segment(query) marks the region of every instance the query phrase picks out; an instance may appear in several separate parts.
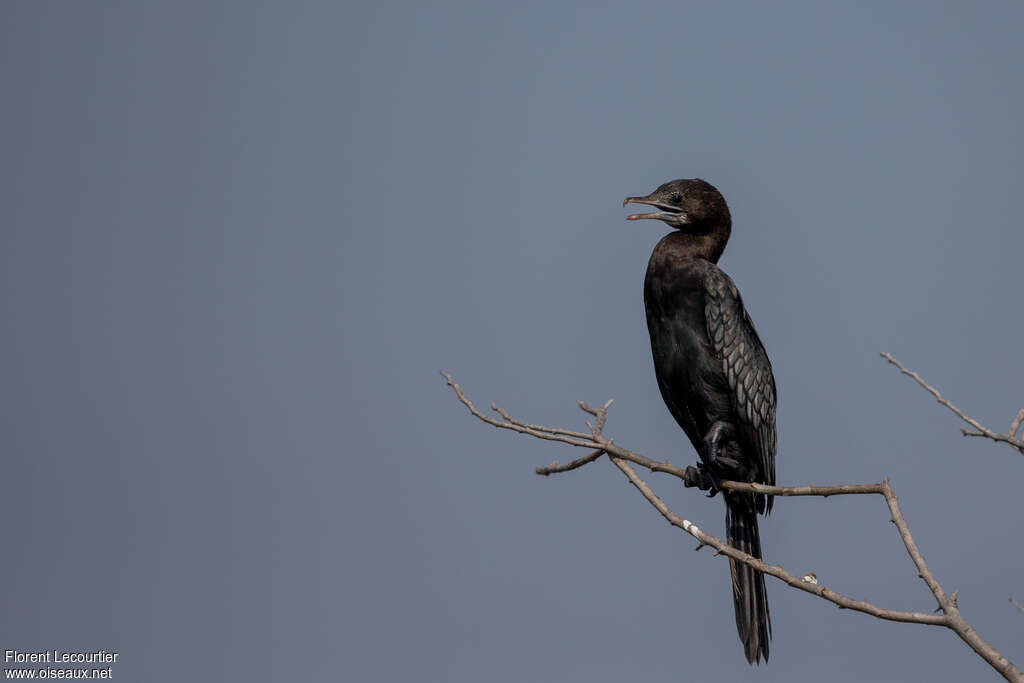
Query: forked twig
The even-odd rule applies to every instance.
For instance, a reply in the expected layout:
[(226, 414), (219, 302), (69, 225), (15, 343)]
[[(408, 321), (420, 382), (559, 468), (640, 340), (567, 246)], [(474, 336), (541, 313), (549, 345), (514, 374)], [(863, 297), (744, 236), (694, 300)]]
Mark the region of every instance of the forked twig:
[(1020, 453), (1024, 455), (1024, 440), (1017, 438), (1017, 433), (1024, 422), (1024, 408), (1021, 409), (1013, 419), (1007, 433), (1001, 434), (987, 428), (966, 414), (948, 400), (941, 396), (940, 392), (921, 378), (917, 373), (908, 369), (904, 366), (890, 354), (882, 352), (880, 355), (897, 368), (903, 374), (911, 377), (924, 389), (932, 395), (938, 402), (946, 407), (965, 422), (974, 428), (974, 431), (961, 428), (961, 432), (964, 436), (975, 437), (985, 437), (997, 442), (1004, 442), (1017, 449)]

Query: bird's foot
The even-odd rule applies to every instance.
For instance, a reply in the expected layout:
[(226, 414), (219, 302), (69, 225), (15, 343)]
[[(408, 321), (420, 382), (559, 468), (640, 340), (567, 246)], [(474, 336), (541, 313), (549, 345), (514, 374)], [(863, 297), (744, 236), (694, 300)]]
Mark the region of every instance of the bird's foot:
[(703, 491), (709, 491), (708, 497), (713, 497), (719, 492), (718, 480), (706, 467), (703, 463), (698, 463), (697, 467), (692, 466), (688, 466), (684, 473), (684, 487), (695, 487)]
[(739, 444), (736, 437), (736, 428), (730, 423), (722, 421), (716, 421), (711, 427), (705, 436), (704, 441), (705, 450), (703, 458), (708, 475), (712, 477), (717, 484), (717, 480), (724, 479), (738, 481), (745, 481), (747, 477), (747, 468), (739, 458), (741, 454)]

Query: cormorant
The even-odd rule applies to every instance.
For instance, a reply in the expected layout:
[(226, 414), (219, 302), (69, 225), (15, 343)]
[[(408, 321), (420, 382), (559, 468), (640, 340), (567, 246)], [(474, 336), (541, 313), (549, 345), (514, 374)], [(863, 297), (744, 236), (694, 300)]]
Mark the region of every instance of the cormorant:
[[(650, 258), (644, 284), (644, 299), (657, 381), (667, 408), (688, 437), (701, 459), (697, 468), (687, 467), (686, 485), (717, 493), (719, 479), (775, 485), (776, 391), (771, 364), (733, 281), (716, 265), (731, 233), (731, 216), (725, 200), (716, 188), (701, 179), (683, 179), (667, 182), (645, 197), (628, 197), (622, 204), (636, 203), (654, 206), (659, 212), (629, 215), (628, 220), (657, 219), (676, 229), (659, 241)], [(730, 559), (735, 616), (739, 636), (750, 664), (768, 660), (771, 625), (763, 574), (740, 562)], [(761, 559), (757, 513), (770, 513), (772, 496), (722, 491), (726, 506), (726, 527), (728, 544)]]

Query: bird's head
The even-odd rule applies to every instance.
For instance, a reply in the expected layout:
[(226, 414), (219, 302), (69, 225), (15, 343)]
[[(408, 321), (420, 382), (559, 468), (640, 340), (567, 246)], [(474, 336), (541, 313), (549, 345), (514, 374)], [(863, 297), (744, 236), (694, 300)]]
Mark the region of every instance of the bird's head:
[(630, 203), (650, 205), (660, 210), (656, 212), (633, 214), (627, 216), (627, 220), (657, 219), (676, 229), (693, 233), (706, 233), (731, 224), (731, 219), (725, 200), (715, 187), (701, 179), (678, 179), (663, 184), (650, 194), (642, 197), (627, 197), (623, 202), (623, 207)]

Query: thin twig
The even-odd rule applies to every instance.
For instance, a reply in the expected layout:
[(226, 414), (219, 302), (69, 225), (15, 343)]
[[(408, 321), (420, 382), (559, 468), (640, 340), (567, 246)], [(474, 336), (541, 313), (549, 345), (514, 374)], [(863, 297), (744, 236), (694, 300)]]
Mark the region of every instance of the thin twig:
[(448, 386), (452, 387), (459, 399), (471, 412), (477, 418), (493, 426), (514, 431), (547, 440), (558, 441), (579, 447), (594, 448), (594, 443), (563, 435), (559, 433), (552, 433), (541, 431), (532, 427), (519, 425), (494, 419), (479, 411), (469, 399), (464, 396), (459, 385), (454, 382), (450, 374), (442, 372), (442, 376), (446, 379)]
[(918, 575), (928, 586), (937, 600), (940, 609), (948, 615), (953, 603), (947, 597), (937, 580), (928, 568), (923, 556), (917, 546), (898, 504), (898, 500), (887, 478), (882, 483), (884, 496), (890, 511), (891, 519), (896, 526), (907, 551), (918, 570)]
[(898, 369), (902, 374), (912, 377), (920, 386), (931, 394), (938, 402), (946, 407), (968, 424), (975, 430), (960, 429), (963, 436), (976, 437), (984, 437), (999, 442), (1005, 442), (1024, 454), (1024, 440), (1016, 438), (1016, 433), (1024, 420), (1024, 408), (1019, 412), (1012, 422), (1010, 429), (1007, 434), (1000, 434), (985, 427), (962, 411), (949, 401), (941, 396), (940, 392), (926, 382), (915, 372), (908, 369), (904, 366), (890, 354), (884, 352), (879, 354)]
[(567, 472), (578, 468), (594, 461), (606, 452), (602, 449), (598, 449), (583, 457), (572, 461), (565, 465), (561, 465), (556, 461), (550, 465), (546, 466), (540, 466), (535, 469), (536, 474), (546, 476), (557, 473)]
[(511, 416), (502, 408), (492, 403), (491, 409), (508, 422), (514, 425), (536, 431), (565, 436), (586, 439), (591, 437), (590, 434), (558, 428), (549, 427), (531, 424), (523, 422)]
[(1022, 424), (1024, 424), (1024, 408), (1022, 408), (1011, 423), (1010, 427), (1008, 431), (1009, 436), (1016, 438), (1018, 432), (1021, 428)]

